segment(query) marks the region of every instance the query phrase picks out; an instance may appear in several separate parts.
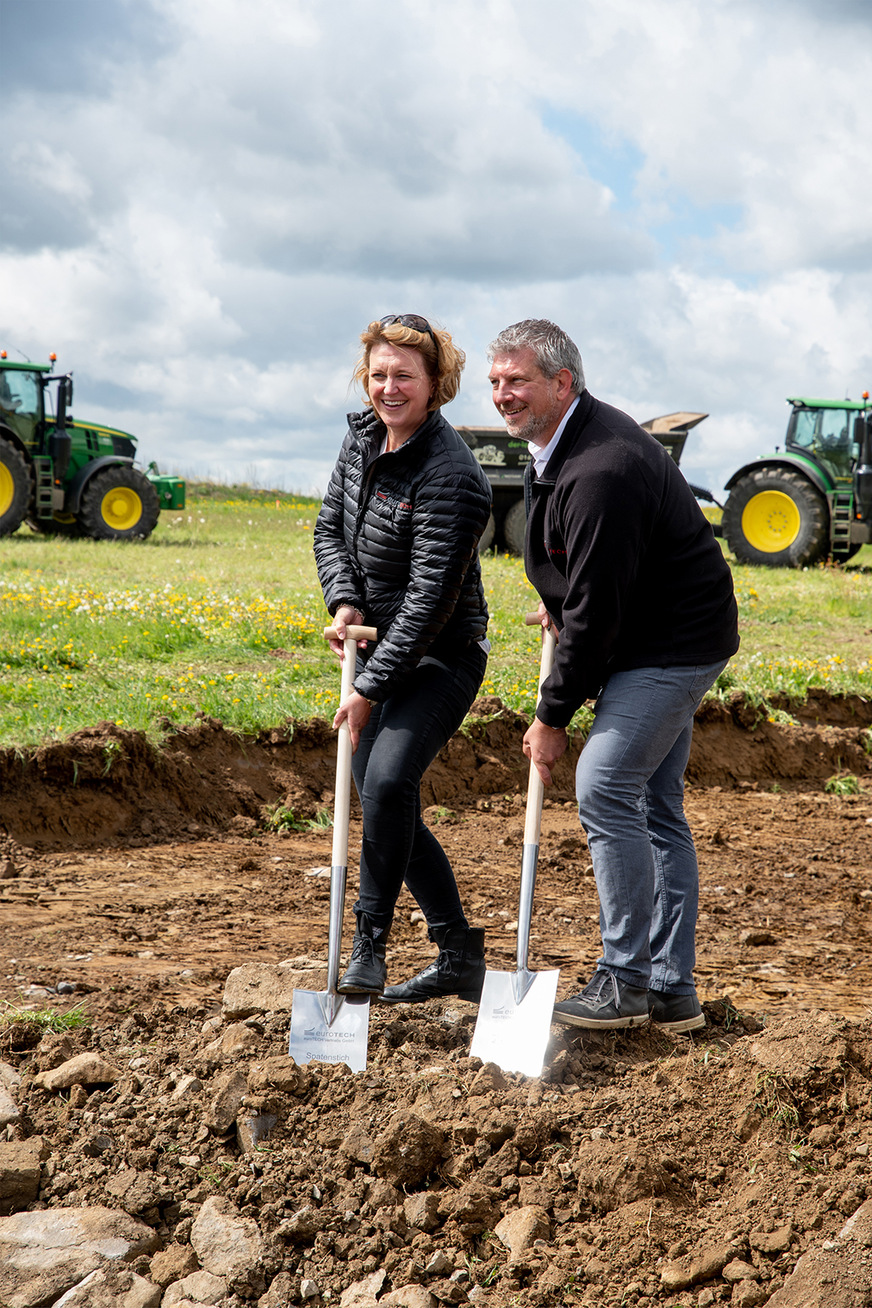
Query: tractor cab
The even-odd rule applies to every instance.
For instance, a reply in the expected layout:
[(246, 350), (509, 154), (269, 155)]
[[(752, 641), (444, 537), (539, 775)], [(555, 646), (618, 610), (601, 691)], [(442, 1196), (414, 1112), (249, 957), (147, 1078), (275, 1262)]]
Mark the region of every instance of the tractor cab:
[(817, 399), (791, 398), (789, 402), (793, 407), (788, 423), (786, 438), (786, 449), (809, 458), (826, 470), (835, 482), (850, 482), (857, 464), (859, 449), (859, 439), (855, 430), (857, 416), (870, 410), (869, 402), (835, 401)]
[(8, 427), (25, 447), (33, 450), (39, 442), (44, 424), (44, 393), (46, 376), (50, 371), (50, 365), (10, 363), (4, 359), (0, 371), (0, 426)]

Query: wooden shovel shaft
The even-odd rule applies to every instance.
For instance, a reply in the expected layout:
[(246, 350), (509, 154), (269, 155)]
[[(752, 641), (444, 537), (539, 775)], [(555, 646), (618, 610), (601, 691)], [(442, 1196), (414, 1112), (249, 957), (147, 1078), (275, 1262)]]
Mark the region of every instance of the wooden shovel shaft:
[[(346, 886), (350, 811), (352, 746), (348, 723), (343, 721), (338, 730), (336, 775), (334, 802), (328, 946), (327, 989), (328, 996), (335, 996), (337, 992)], [(344, 641), (341, 670), (340, 703), (352, 693), (356, 666), (357, 641), (361, 639), (375, 639), (377, 632), (372, 628), (348, 625)], [(335, 638), (337, 633), (333, 627), (327, 627), (324, 633), (326, 639)]]
[[(529, 771), (519, 903), (517, 948), (517, 968), (519, 973), (528, 973), (529, 941), (537, 870), (544, 790), (544, 782), (531, 760)], [(556, 641), (553, 625), (542, 629), (542, 644), (537, 693), (537, 705), (541, 696), (542, 685), (552, 670)], [(541, 616), (532, 613), (525, 618), (526, 625), (541, 625)]]
[[(377, 630), (373, 627), (354, 625), (348, 625), (346, 628), (346, 637), (355, 640), (377, 640)], [(324, 638), (328, 640), (338, 637), (338, 632), (334, 626), (329, 626), (324, 628)]]

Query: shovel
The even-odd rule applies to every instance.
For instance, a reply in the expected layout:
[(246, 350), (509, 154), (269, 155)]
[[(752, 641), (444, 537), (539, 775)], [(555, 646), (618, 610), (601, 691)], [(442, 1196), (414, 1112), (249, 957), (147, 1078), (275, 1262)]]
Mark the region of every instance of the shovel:
[[(352, 748), (349, 727), (344, 721), (338, 731), (329, 910), (327, 982), (326, 991), (293, 990), (289, 1053), (299, 1065), (314, 1061), (347, 1064), (353, 1073), (366, 1069), (370, 996), (342, 996), (337, 991), (347, 873)], [(377, 638), (375, 628), (348, 625), (344, 642), (344, 655), (341, 666), (341, 701), (351, 693), (356, 669), (357, 640)], [(336, 635), (335, 628), (326, 628), (324, 634), (326, 640)]]
[[(528, 965), (530, 928), (537, 869), (544, 784), (536, 768), (530, 763), (518, 914), (517, 967), (514, 974), (487, 969), (470, 1053), (483, 1061), (494, 1063), (502, 1069), (536, 1077), (542, 1072), (560, 970), (532, 972)], [(556, 641), (553, 628), (543, 629), (537, 703), (543, 683), (551, 671)], [(526, 617), (527, 626), (542, 621), (537, 614)]]

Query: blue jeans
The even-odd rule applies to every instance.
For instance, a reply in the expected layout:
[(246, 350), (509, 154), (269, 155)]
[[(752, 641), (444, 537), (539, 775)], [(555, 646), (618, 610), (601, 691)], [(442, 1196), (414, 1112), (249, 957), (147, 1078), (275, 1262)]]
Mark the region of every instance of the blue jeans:
[(577, 764), (576, 787), (580, 819), (587, 835), (599, 898), (603, 954), (597, 964), (632, 986), (680, 994), (694, 993), (695, 933), (698, 908), (698, 866), (693, 839), (683, 810), (684, 775), (690, 752), (694, 714), (706, 692), (726, 665), (726, 660), (713, 665), (665, 668), (649, 667), (614, 673), (597, 699), (594, 723)]
[(364, 813), (360, 868), (360, 894), (354, 910), (365, 912), (377, 927), (389, 925), (404, 881), (431, 928), (467, 926), (454, 875), (444, 850), (421, 817), (420, 784), (425, 771), (461, 724), (475, 698), (485, 672), (487, 656), (481, 646), (474, 642), (449, 663), (425, 658), (390, 697), (374, 708), (352, 760), (352, 771)]

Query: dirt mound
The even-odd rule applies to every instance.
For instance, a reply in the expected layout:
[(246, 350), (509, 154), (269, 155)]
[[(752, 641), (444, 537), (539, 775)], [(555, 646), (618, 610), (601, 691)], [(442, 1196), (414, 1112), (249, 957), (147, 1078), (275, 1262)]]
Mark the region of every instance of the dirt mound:
[[(160, 1284), (177, 1283), (209, 1263), (202, 1219), (253, 1222), (257, 1247), (242, 1267), (223, 1266), (209, 1303), (274, 1307), (311, 1300), (393, 1304), (640, 1305), (763, 1304), (787, 1281), (805, 1251), (829, 1246), (869, 1192), (868, 1146), (872, 1127), (872, 1024), (809, 1016), (788, 1019), (765, 1030), (724, 1001), (706, 1005), (707, 1029), (692, 1040), (649, 1027), (629, 1034), (554, 1034), (543, 1080), (530, 1081), (467, 1057), (475, 1010), (445, 1003), (414, 1011), (372, 1009), (368, 1070), (352, 1076), (344, 1066), (296, 1066), (284, 1054), (287, 1018), (263, 1013), (234, 1024), (201, 1004), (173, 1010), (157, 1004), (108, 1029), (45, 1039), (31, 1055), (16, 1055), (23, 1081), (17, 1093), (29, 1135), (44, 1141), (39, 1205), (122, 1209), (154, 1229), (160, 1251), (138, 1256), (132, 1270)], [(99, 1055), (101, 1071), (82, 1072), (81, 1054)], [(75, 1058), (80, 1080), (70, 1087), (65, 1070)]]
[[(325, 721), (294, 723), (253, 736), (235, 736), (214, 719), (201, 718), (193, 725), (169, 733), (158, 747), (140, 733), (104, 723), (30, 752), (0, 750), (0, 827), (20, 844), (42, 848), (85, 847), (228, 831), (249, 820), (261, 826), (279, 805), (301, 819), (312, 818), (332, 802), (336, 739)], [(790, 727), (770, 721), (761, 709), (738, 697), (729, 703), (705, 702), (697, 716), (687, 780), (696, 786), (819, 788), (828, 777), (845, 770), (866, 777), (872, 767), (868, 728), (872, 720), (872, 705), (858, 699), (831, 700), (817, 695), (802, 709), (806, 719)], [(422, 793), (425, 803), (461, 809), (491, 796), (514, 793), (526, 785), (527, 767), (520, 746), (528, 721), (491, 698), (478, 700), (464, 729), (449, 742), (425, 777)], [(559, 763), (550, 797), (559, 802), (573, 799), (575, 749)]]

